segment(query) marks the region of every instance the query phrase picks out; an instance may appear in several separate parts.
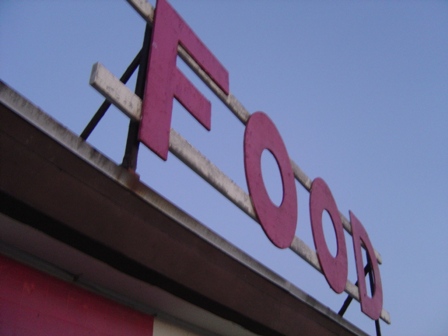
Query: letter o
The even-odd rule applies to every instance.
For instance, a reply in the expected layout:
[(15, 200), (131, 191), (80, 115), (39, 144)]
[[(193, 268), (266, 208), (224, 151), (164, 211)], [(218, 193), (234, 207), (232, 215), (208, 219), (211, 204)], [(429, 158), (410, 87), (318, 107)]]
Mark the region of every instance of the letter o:
[[(344, 291), (348, 274), (348, 266), (346, 245), (343, 228), (339, 212), (331, 191), (323, 179), (317, 177), (312, 184), (310, 194), (310, 216), (314, 242), (320, 264), (324, 275), (329, 285), (336, 293), (340, 293)], [(329, 213), (332, 222), (336, 237), (337, 245), (337, 252), (336, 257), (333, 257), (328, 248), (323, 231), (322, 220), (322, 215), (325, 210)]]
[[(258, 219), (266, 235), (274, 245), (282, 249), (290, 246), (294, 237), (297, 223), (297, 196), (294, 177), (289, 157), (283, 141), (276, 127), (267, 115), (262, 112), (257, 112), (252, 114), (246, 126), (244, 137), (244, 155), (245, 173), (250, 196)], [(270, 199), (263, 180), (261, 168), (261, 158), (262, 154), (265, 149), (269, 150), (275, 158), (279, 167), (282, 181), (283, 193), (282, 202), (278, 208)]]

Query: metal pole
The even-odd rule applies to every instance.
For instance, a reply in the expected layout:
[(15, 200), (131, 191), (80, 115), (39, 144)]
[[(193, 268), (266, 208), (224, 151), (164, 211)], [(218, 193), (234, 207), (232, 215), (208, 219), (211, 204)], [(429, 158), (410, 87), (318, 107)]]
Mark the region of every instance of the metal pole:
[[(131, 120), (129, 126), (126, 147), (124, 157), (121, 165), (125, 168), (130, 170), (135, 171), (137, 166), (137, 160), (139, 144), (138, 137), (139, 121), (135, 121)], [(141, 54), (138, 74), (137, 78), (135, 91), (136, 95), (143, 99), (145, 89), (147, 68), (148, 62), (149, 52), (151, 41), (152, 27), (147, 23), (144, 37), (143, 46), (141, 50)]]
[[(372, 298), (374, 294), (374, 280), (373, 273), (370, 269), (368, 273), (369, 275), (370, 287)], [(380, 322), (378, 318), (376, 321), (375, 319), (375, 324), (376, 334), (377, 336), (381, 336)], [(368, 260), (369, 266), (371, 262), (369, 257), (368, 256)]]
[[(373, 295), (374, 287), (374, 281), (373, 274), (371, 271), (371, 264), (369, 256), (368, 258), (368, 262), (364, 268), (364, 275), (369, 275), (370, 287), (371, 291), (371, 295)], [(345, 313), (353, 299), (351, 296), (348, 296), (345, 301), (338, 314), (342, 317)], [(379, 319), (375, 321), (376, 336), (381, 336), (380, 322)], [(355, 286), (358, 286), (358, 280), (355, 284)]]
[[(353, 299), (353, 297), (349, 296), (348, 295), (342, 306), (338, 314), (339, 315), (342, 317), (345, 313)], [(364, 268), (364, 275), (370, 274), (370, 262), (368, 262)], [(358, 282), (359, 284), (358, 280), (355, 284), (355, 286), (358, 286)]]

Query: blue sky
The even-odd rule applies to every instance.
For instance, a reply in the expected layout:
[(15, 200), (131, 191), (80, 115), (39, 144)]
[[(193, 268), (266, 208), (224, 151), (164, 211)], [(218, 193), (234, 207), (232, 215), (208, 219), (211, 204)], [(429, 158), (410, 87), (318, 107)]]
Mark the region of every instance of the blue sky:
[[(448, 219), (448, 1), (240, 1), (170, 0), (173, 6), (227, 69), (230, 75), (230, 90), (250, 112), (263, 111), (269, 115), (279, 129), (290, 156), (311, 178), (322, 177), (331, 189), (340, 211), (347, 215), (351, 209), (364, 225), (375, 248), (382, 254), (384, 264), (380, 267), (384, 293), (384, 308), (391, 313), (392, 325), (382, 324), (383, 335), (443, 335), (448, 333), (448, 263)], [(119, 78), (141, 47), (145, 23), (125, 1), (50, 1), (3, 0), (0, 4), (0, 78), (78, 135), (102, 102), (102, 98), (88, 83), (92, 64), (99, 61)], [(337, 312), (346, 296), (331, 292), (323, 276), (289, 251), (279, 251), (266, 239), (260, 227), (183, 165), (171, 154), (165, 163), (145, 148), (141, 148), (137, 170), (142, 180), (220, 234)], [(212, 129), (208, 133), (176, 103), (172, 126), (246, 191), (243, 160), (243, 125), (187, 71), (188, 75), (212, 102)], [(88, 140), (118, 164), (122, 161), (128, 119), (120, 112), (112, 108)], [(309, 194), (297, 184), (299, 208), (297, 235), (313, 248), (308, 211)], [(274, 201), (281, 199), (280, 177), (271, 157), (263, 157), (264, 179)], [(373, 323), (362, 314), (358, 303), (352, 303), (345, 317), (370, 333), (374, 333)], [(346, 236), (349, 255), (349, 279), (356, 280), (351, 242)], [(131, 89), (135, 80), (134, 76), (129, 82)], [(327, 231), (331, 247), (331, 231)]]

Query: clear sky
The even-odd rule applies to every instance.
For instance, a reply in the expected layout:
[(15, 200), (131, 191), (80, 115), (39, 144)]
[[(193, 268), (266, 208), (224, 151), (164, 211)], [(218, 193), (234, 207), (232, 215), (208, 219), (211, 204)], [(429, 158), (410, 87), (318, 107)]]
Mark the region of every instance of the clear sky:
[[(192, 1), (170, 0), (171, 3), (230, 73), (230, 90), (250, 112), (264, 111), (271, 117), (283, 138), (290, 156), (311, 178), (322, 177), (331, 189), (340, 211), (347, 215), (351, 209), (364, 225), (375, 248), (382, 254), (383, 264), (380, 268), (384, 293), (384, 308), (391, 313), (392, 325), (381, 324), (383, 335), (448, 335), (448, 212), (448, 1)], [(1, 0), (0, 5), (0, 79), (79, 135), (103, 100), (88, 83), (92, 64), (99, 61), (119, 77), (140, 49), (146, 24), (125, 1), (25, 0)], [(260, 227), (171, 155), (165, 163), (145, 148), (141, 148), (137, 170), (142, 180), (217, 232), (337, 312), (345, 299), (345, 294), (337, 295), (328, 286), (323, 276), (289, 251), (278, 251), (265, 237)], [(212, 103), (212, 131), (207, 132), (176, 104), (172, 126), (246, 191), (243, 160), (243, 125), (206, 89), (202, 89)], [(117, 163), (122, 161), (128, 120), (121, 112), (111, 109), (88, 141)], [(297, 183), (299, 205), (298, 236), (313, 248), (308, 211), (309, 194)], [(264, 178), (274, 202), (281, 199), (280, 177), (271, 156), (263, 157)], [(359, 304), (354, 301), (345, 317), (368, 332), (374, 334), (374, 324), (360, 312)], [(349, 277), (353, 284), (356, 280), (351, 242), (346, 235), (349, 254)], [(326, 230), (330, 246), (332, 241), (331, 230)], [(134, 76), (128, 84), (133, 88)]]

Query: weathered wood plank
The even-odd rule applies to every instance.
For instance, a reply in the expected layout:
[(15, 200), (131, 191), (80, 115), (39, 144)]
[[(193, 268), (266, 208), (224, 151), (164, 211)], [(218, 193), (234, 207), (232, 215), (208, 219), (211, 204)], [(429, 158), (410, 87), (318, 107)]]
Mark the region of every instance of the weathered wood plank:
[(150, 3), (145, 0), (127, 0), (130, 5), (149, 23), (152, 23), (154, 18), (154, 9)]
[(310, 191), (311, 189), (312, 180), (308, 177), (296, 163), (291, 159), (291, 164), (294, 174), (295, 177), (300, 183), (307, 191)]
[(98, 91), (109, 101), (129, 117), (134, 120), (141, 120), (141, 108), (142, 104), (141, 99), (130, 90), (117, 78), (98, 62), (93, 65), (90, 81), (90, 85), (94, 87)]
[(318, 271), (322, 273), (322, 270), (320, 264), (318, 260), (317, 253), (313, 250), (303, 241), (299, 238), (300, 237), (295, 236), (290, 247), (291, 250), (307, 262)]
[(173, 129), (170, 130), (170, 151), (183, 162), (210, 184), (233, 203), (253, 219), (256, 220), (256, 215), (249, 196), (233, 181), (228, 177), (216, 166), (211, 162), (178, 133)]

